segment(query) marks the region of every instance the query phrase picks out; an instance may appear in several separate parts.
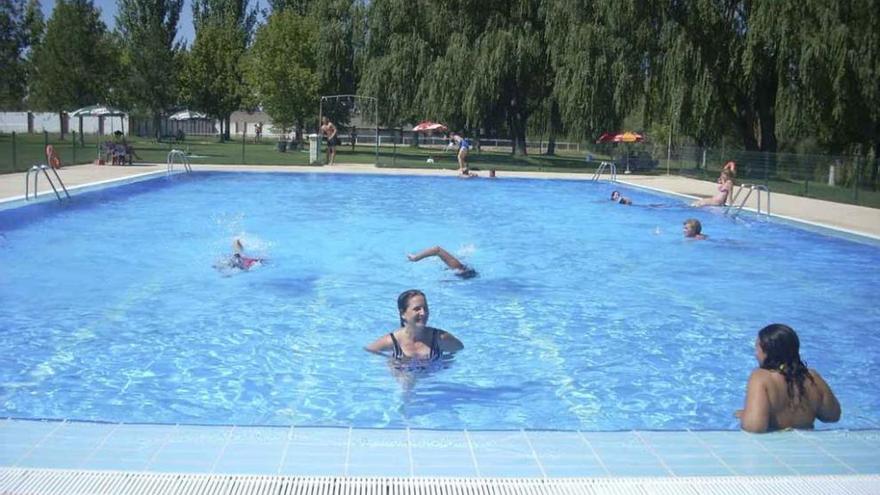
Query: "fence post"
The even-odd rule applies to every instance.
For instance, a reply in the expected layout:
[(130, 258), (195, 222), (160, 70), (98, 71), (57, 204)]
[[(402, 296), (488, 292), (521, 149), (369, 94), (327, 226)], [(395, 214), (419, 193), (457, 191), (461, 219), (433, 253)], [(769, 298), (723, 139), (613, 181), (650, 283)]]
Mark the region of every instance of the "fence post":
[(16, 143), (16, 132), (12, 131), (12, 167), (14, 173), (17, 170)]
[(48, 145), (48, 131), (44, 130), (43, 132), (44, 136), (44, 144), (43, 149), (45, 153), (45, 149)]
[(76, 164), (76, 131), (72, 131), (72, 152), (73, 150), (72, 164)]
[(855, 172), (853, 180), (853, 200), (855, 204), (858, 204), (858, 186), (860, 178), (860, 168), (862, 158), (860, 156), (855, 162)]
[(245, 160), (245, 155), (246, 135), (246, 126), (244, 130), (242, 133), (242, 156), (241, 154), (242, 160), (242, 164), (246, 163)]

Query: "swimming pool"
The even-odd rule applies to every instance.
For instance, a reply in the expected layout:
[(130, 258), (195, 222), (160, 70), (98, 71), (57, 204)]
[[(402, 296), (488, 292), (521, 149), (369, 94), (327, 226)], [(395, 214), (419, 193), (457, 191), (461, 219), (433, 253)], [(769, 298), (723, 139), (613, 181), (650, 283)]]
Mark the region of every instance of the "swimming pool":
[[(45, 417), (134, 422), (495, 429), (735, 429), (732, 411), (741, 407), (756, 331), (766, 323), (783, 320), (800, 332), (805, 360), (822, 372), (840, 398), (845, 412), (839, 427), (876, 426), (880, 402), (872, 377), (878, 370), (876, 325), (880, 314), (872, 299), (879, 248), (767, 222), (733, 221), (716, 212), (690, 210), (678, 200), (627, 190), (636, 203), (662, 205), (625, 207), (606, 201), (610, 186), (576, 181), (490, 180), (332, 175), (201, 173), (157, 179), (80, 195), (68, 207), (51, 203), (0, 212), (1, 337), (10, 357), (0, 367), (0, 415), (18, 417)], [(432, 324), (456, 333), (467, 346), (448, 367), (414, 376), (394, 377), (381, 358), (364, 353), (362, 346), (396, 326), (396, 294), (416, 286), (428, 293)], [(481, 277), (462, 282), (442, 269), (437, 259), (408, 264), (404, 254), (439, 243), (479, 269)], [(241, 235), (252, 252), (270, 257), (269, 265), (248, 273), (224, 274), (210, 266), (225, 254), (234, 235)], [(681, 221), (690, 215), (700, 218), (711, 240), (698, 242), (681, 239)]]

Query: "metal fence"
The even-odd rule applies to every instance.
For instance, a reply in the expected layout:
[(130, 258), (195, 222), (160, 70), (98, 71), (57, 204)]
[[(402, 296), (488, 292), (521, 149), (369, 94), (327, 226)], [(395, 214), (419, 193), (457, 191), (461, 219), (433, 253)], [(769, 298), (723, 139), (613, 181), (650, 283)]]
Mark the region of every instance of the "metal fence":
[[(729, 149), (680, 146), (669, 149), (663, 144), (640, 143), (611, 145), (560, 141), (555, 142), (556, 158), (543, 157), (549, 143), (540, 139), (527, 141), (528, 158), (516, 157), (511, 154), (512, 140), (500, 138), (475, 139), (470, 161), (478, 168), (533, 170), (593, 171), (601, 160), (615, 160), (620, 171), (630, 168), (633, 173), (679, 175), (709, 181), (716, 180), (724, 163), (731, 159), (737, 162), (737, 181), (765, 184), (773, 193), (791, 194), (839, 202), (880, 207), (880, 183), (877, 176), (877, 162), (856, 156), (750, 152)], [(299, 165), (309, 165), (308, 143), (290, 143), (290, 136), (264, 135), (261, 140), (246, 132), (232, 133), (232, 141), (220, 142), (215, 129), (191, 122), (181, 136), (137, 137), (137, 124), (129, 136), (47, 132), (25, 133), (0, 133), (0, 173), (21, 172), (38, 163), (46, 163), (45, 146), (53, 145), (64, 164), (108, 162), (106, 150), (121, 143), (132, 146), (135, 161), (164, 163), (170, 149), (180, 149), (196, 157), (193, 163)], [(455, 150), (447, 148), (445, 136), (421, 136), (411, 132), (392, 129), (363, 129), (343, 129), (337, 162), (373, 163), (388, 166), (456, 168)], [(207, 134), (198, 136), (200, 130)]]
[(657, 160), (660, 173), (668, 173), (708, 180), (716, 180), (724, 164), (731, 159), (737, 163), (736, 181), (763, 184), (775, 192), (856, 204), (880, 206), (880, 183), (877, 176), (878, 161), (858, 156), (754, 152), (738, 150), (681, 146), (668, 150), (664, 147), (649, 148), (652, 157)]

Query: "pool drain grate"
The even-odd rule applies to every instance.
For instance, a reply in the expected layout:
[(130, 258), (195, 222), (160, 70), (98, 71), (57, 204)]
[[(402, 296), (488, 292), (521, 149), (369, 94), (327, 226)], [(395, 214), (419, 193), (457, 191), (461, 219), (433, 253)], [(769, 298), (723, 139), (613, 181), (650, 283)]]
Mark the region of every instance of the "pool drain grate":
[(655, 495), (688, 495), (692, 494), (745, 495), (863, 494), (870, 495), (880, 493), (880, 475), (813, 476), (799, 477), (733, 477), (628, 478), (395, 478), (313, 477), (200, 474), (0, 468), (0, 494), (49, 494), (192, 495), (520, 495), (617, 495), (632, 494)]

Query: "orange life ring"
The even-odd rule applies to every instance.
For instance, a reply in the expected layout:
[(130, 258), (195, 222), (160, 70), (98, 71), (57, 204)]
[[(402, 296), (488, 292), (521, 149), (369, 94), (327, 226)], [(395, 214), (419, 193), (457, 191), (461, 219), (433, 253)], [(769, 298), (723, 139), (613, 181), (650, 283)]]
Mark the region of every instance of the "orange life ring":
[(47, 145), (46, 149), (46, 153), (48, 164), (54, 168), (57, 169), (61, 168), (62, 164), (60, 159), (53, 145)]

